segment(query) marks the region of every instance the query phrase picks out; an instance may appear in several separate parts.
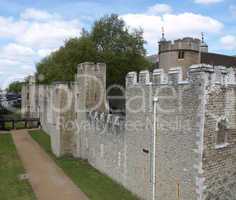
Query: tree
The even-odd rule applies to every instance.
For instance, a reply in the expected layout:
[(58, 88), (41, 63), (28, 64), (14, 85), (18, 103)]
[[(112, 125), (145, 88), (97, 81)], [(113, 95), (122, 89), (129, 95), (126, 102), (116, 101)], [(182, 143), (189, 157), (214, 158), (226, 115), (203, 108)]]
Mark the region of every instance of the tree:
[(37, 74), (39, 75), (43, 75), (44, 79), (40, 81), (42, 82), (40, 83), (50, 83), (54, 81), (70, 81), (74, 79), (74, 75), (76, 74), (77, 70), (77, 65), (80, 63), (88, 61), (97, 62), (97, 58), (95, 45), (94, 44), (88, 36), (82, 36), (79, 38), (73, 38), (66, 41), (63, 47), (62, 47), (58, 50), (52, 53), (47, 57), (37, 64)]
[(78, 64), (86, 61), (93, 62), (103, 62), (107, 64), (107, 81), (108, 85), (115, 84), (124, 84), (126, 74), (130, 71), (138, 71), (147, 68), (151, 65), (145, 57), (146, 52), (144, 48), (145, 42), (143, 38), (143, 31), (140, 29), (135, 29), (131, 33), (125, 25), (125, 22), (115, 14), (112, 15), (103, 17), (99, 20), (95, 22), (90, 33), (83, 29), (80, 38), (73, 38), (68, 40), (61, 48), (50, 55), (37, 64), (37, 74), (42, 74), (44, 78), (43, 83), (50, 83), (54, 81), (70, 81), (74, 79)]
[(10, 83), (7, 89), (8, 92), (19, 93), (17, 94), (21, 93), (22, 86), (24, 83), (25, 82), (15, 81), (11, 83)]
[(145, 42), (143, 38), (143, 33), (142, 29), (134, 29), (131, 33), (125, 25), (125, 23), (117, 14), (113, 14), (109, 16), (108, 15), (95, 22), (91, 32), (91, 38), (94, 42), (97, 50), (99, 53), (99, 61), (107, 63), (107, 69), (108, 85), (116, 83), (124, 86), (126, 74), (130, 71), (138, 71), (150, 67), (151, 65), (145, 57), (146, 52), (144, 46)]

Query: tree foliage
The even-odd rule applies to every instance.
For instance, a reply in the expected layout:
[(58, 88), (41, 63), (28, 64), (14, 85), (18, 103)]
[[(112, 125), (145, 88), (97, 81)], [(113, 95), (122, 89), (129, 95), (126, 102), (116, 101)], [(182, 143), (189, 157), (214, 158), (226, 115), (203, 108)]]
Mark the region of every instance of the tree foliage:
[(94, 44), (90, 39), (91, 38), (84, 36), (79, 37), (81, 38), (72, 38), (65, 42), (65, 45), (58, 50), (52, 53), (47, 57), (37, 64), (37, 74), (41, 74), (44, 78), (42, 82), (45, 83), (50, 83), (54, 81), (69, 81), (74, 79), (74, 74), (75, 76), (77, 66), (79, 63), (89, 61), (96, 62), (96, 50)]
[(130, 32), (126, 26), (124, 21), (115, 14), (103, 17), (95, 22), (90, 33), (83, 29), (82, 33), (80, 38), (74, 38), (67, 40), (62, 48), (52, 53), (37, 64), (37, 73), (44, 75), (43, 83), (50, 83), (53, 81), (68, 81), (73, 80), (76, 72), (76, 68), (78, 64), (86, 61), (93, 62), (103, 62), (107, 64), (107, 75), (108, 85), (116, 83), (117, 84), (124, 84), (125, 75), (130, 71), (138, 71), (145, 68), (149, 68), (150, 64), (145, 57), (146, 53), (144, 47), (145, 42), (143, 38), (143, 31), (140, 29), (136, 29)]
[(8, 92), (19, 93), (17, 94), (21, 93), (22, 86), (24, 83), (25, 82), (15, 81), (11, 83), (10, 83), (7, 89)]

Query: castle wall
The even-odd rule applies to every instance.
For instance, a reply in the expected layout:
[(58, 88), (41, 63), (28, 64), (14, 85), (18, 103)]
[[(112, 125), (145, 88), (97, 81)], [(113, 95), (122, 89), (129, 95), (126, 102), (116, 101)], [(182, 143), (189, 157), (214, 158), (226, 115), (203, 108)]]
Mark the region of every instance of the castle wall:
[[(235, 89), (236, 80), (235, 71), (231, 69), (227, 70), (223, 67), (214, 67), (207, 65), (196, 65), (189, 68), (187, 80), (182, 80), (182, 68), (169, 69), (167, 73), (162, 69), (154, 70), (152, 74), (147, 71), (141, 71), (138, 75), (135, 71), (128, 73), (126, 81), (126, 118), (109, 114), (106, 110), (104, 92), (95, 86), (94, 80), (88, 80), (87, 75), (95, 74), (95, 69), (104, 79), (103, 71), (99, 70), (98, 65), (94, 66), (88, 63), (79, 65), (78, 71), (84, 76), (78, 76), (73, 84), (55, 84), (51, 86), (37, 86), (37, 93), (38, 110), (43, 129), (50, 134), (53, 152), (58, 156), (66, 154), (71, 154), (79, 158), (86, 159), (94, 167), (112, 178), (143, 199), (147, 200), (151, 199), (153, 179), (152, 169), (153, 153), (153, 98), (158, 96), (157, 123), (156, 168), (156, 200), (169, 200), (184, 199), (193, 200), (222, 199), (227, 196), (229, 200), (234, 200), (235, 182), (235, 158), (234, 154), (236, 150), (235, 128), (236, 124)], [(220, 115), (225, 116), (229, 125), (227, 126), (228, 138), (226, 146), (215, 146), (216, 124)], [(94, 107), (97, 99), (103, 99), (98, 107)], [(69, 106), (64, 109), (69, 100)], [(101, 83), (106, 84), (103, 78)], [(212, 119), (212, 114), (217, 117)]]
[(51, 139), (52, 150), (55, 155), (59, 156), (67, 154), (73, 154), (76, 150), (74, 139), (74, 128), (73, 123), (71, 124), (74, 120), (75, 116), (74, 111), (74, 102), (73, 93), (74, 87), (67, 84), (54, 84), (49, 86), (43, 85), (39, 85), (35, 87), (38, 89), (38, 111), (41, 124), (43, 130), (50, 135)]
[[(126, 103), (127, 101), (126, 110), (126, 119), (127, 123), (125, 139), (126, 143), (127, 155), (127, 184), (129, 187), (129, 189), (144, 199), (151, 199), (151, 165), (152, 147), (151, 149), (152, 141), (152, 126), (153, 122), (152, 111), (152, 87), (149, 85), (141, 85), (137, 84), (136, 86), (130, 86), (126, 88)], [(134, 101), (130, 99), (135, 98)]]
[(125, 185), (125, 171), (126, 165), (124, 143), (124, 125), (119, 122), (118, 116), (102, 113), (95, 112), (88, 114), (85, 123), (87, 124), (81, 128), (84, 129), (80, 131), (80, 135), (81, 139), (80, 143), (82, 151), (81, 158), (88, 160), (89, 163), (97, 169), (106, 174), (121, 184)]
[[(199, 119), (203, 118), (203, 90), (204, 84), (199, 84), (204, 81), (200, 74), (196, 79), (192, 74), (192, 82), (184, 82), (179, 79), (179, 73), (176, 69), (176, 73), (170, 73), (166, 79), (159, 77), (154, 78), (152, 84), (142, 83), (134, 81), (134, 84), (128, 87), (126, 92), (128, 105), (127, 112), (127, 122), (131, 122), (138, 127), (126, 130), (127, 158), (129, 160), (127, 169), (128, 173), (127, 182), (131, 189), (141, 197), (145, 199), (151, 199), (152, 191), (152, 175), (153, 121), (153, 96), (159, 97), (157, 113), (157, 126), (156, 165), (156, 199), (161, 199), (175, 200), (179, 191), (182, 199), (197, 199), (196, 184), (196, 179), (198, 175), (198, 171), (196, 167), (200, 159), (200, 152), (196, 150), (198, 147), (196, 142), (199, 140), (199, 131), (203, 123)], [(165, 74), (161, 73), (153, 76), (162, 76)], [(142, 76), (138, 79), (142, 81)], [(135, 97), (143, 97), (141, 98), (136, 98), (132, 100)], [(143, 151), (147, 149), (148, 153)], [(139, 188), (142, 184), (142, 189)], [(129, 109), (134, 111), (132, 113)]]
[(38, 118), (38, 104), (37, 100), (38, 90), (32, 77), (30, 77), (29, 80), (29, 84), (26, 84), (22, 86), (22, 92), (21, 90), (22, 98), (22, 102), (21, 106), (22, 106), (21, 112), (23, 117), (28, 118)]
[[(203, 176), (205, 177), (204, 184), (205, 188), (204, 195), (204, 199), (215, 199), (224, 200), (229, 199), (231, 200), (236, 199), (236, 132), (236, 85), (227, 85), (217, 84), (208, 89), (208, 94), (207, 92), (208, 100), (206, 105), (204, 142), (203, 163)], [(220, 118), (226, 119), (227, 123), (227, 129), (224, 131), (227, 135), (227, 141), (223, 144), (217, 145), (217, 124)]]
[(59, 108), (59, 99), (56, 93), (54, 86), (39, 85), (38, 87), (39, 95), (39, 116), (41, 124), (43, 130), (50, 135), (51, 141), (51, 145), (53, 153), (57, 156), (61, 156), (61, 150), (62, 148), (60, 138), (60, 131), (59, 126), (60, 114), (53, 109), (55, 106), (55, 108)]
[[(203, 115), (202, 108), (203, 97), (202, 88), (196, 85), (193, 86), (185, 85), (186, 87), (180, 86), (173, 89), (177, 91), (176, 98), (172, 100), (161, 99), (160, 104), (161, 108), (164, 108), (164, 112), (158, 110), (157, 119), (160, 127), (157, 132), (157, 199), (163, 199), (167, 197), (170, 199), (176, 199), (176, 194), (180, 193), (182, 199), (196, 199), (197, 195), (195, 190), (196, 186), (196, 178), (198, 174), (197, 170), (195, 169), (195, 165), (197, 165), (199, 157), (199, 152), (195, 152), (194, 149), (197, 149), (196, 141), (198, 140), (198, 131), (201, 126), (201, 121), (197, 120)], [(169, 88), (161, 90), (160, 95), (162, 96), (171, 95)], [(165, 113), (165, 109), (173, 109), (173, 112)], [(178, 101), (181, 99), (182, 102)]]
[[(188, 81), (181, 81), (181, 74), (179, 70), (173, 69), (166, 74), (160, 69), (153, 72), (152, 84), (149, 79), (149, 72), (140, 72), (139, 77), (139, 83), (137, 80), (137, 73), (133, 72), (129, 73), (127, 77), (127, 106), (131, 106), (133, 111), (137, 110), (138, 113), (126, 111), (127, 115), (127, 121), (138, 122), (139, 128), (134, 130), (126, 130), (126, 143), (132, 145), (128, 145), (127, 157), (130, 162), (128, 169), (129, 173), (145, 175), (136, 179), (132, 176), (127, 178), (130, 189), (145, 199), (150, 199), (150, 190), (147, 186), (152, 184), (151, 165), (152, 159), (151, 155), (146, 156), (147, 160), (143, 157), (139, 160), (140, 151), (145, 148), (152, 153), (152, 132), (153, 120), (152, 103), (149, 98), (155, 96), (159, 97), (157, 116), (158, 125), (156, 158), (157, 172), (156, 176), (157, 180), (157, 199), (164, 199), (173, 200), (177, 198), (178, 194), (180, 199), (192, 199), (196, 200), (209, 199), (225, 199), (227, 195), (231, 200), (235, 199), (235, 160), (234, 154), (236, 145), (234, 140), (235, 130), (235, 114), (236, 110), (235, 103), (235, 72), (231, 69), (226, 70), (224, 67), (214, 67), (207, 65), (197, 65), (190, 67)], [(216, 154), (212, 154), (212, 148), (215, 144), (212, 134), (216, 135), (216, 121), (208, 121), (209, 110), (216, 112), (219, 116), (226, 112), (229, 119), (228, 138), (232, 140), (229, 146), (221, 148), (221, 152), (219, 155), (220, 150), (214, 150)], [(139, 189), (140, 184), (144, 185), (145, 191)], [(214, 87), (218, 84), (218, 90)], [(148, 121), (152, 121), (150, 127)], [(132, 155), (136, 155), (133, 161)], [(141, 102), (146, 102), (143, 106)], [(146, 172), (145, 168), (150, 168)], [(174, 99), (169, 97), (173, 95)], [(135, 99), (130, 102), (131, 98)], [(144, 97), (144, 101), (140, 97)], [(147, 182), (149, 178), (149, 184)]]

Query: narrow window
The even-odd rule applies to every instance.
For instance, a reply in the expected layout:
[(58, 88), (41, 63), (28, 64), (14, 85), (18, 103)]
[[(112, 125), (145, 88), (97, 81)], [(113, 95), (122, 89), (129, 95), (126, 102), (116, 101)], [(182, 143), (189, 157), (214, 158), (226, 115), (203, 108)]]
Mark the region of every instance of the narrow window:
[(227, 143), (227, 123), (226, 119), (222, 119), (222, 120), (218, 122), (217, 127), (217, 134), (216, 141), (216, 145), (222, 145)]
[(178, 59), (184, 59), (184, 54), (186, 53), (182, 50), (181, 49), (178, 53)]

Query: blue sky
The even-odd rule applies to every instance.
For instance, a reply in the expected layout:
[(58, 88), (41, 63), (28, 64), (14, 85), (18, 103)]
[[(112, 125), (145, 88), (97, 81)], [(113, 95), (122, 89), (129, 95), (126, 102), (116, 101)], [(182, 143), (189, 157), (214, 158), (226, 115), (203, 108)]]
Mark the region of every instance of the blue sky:
[(146, 46), (148, 54), (152, 54), (157, 52), (157, 43), (161, 36), (160, 32), (162, 25), (165, 29), (165, 34), (167, 39), (174, 39), (186, 36), (196, 37), (200, 38), (201, 32), (205, 32), (205, 37), (211, 52), (222, 53), (232, 55), (236, 55), (236, 0), (187, 0), (183, 1), (175, 0), (163, 1), (149, 0), (137, 0), (133, 1), (125, 0), (99, 0), (95, 1), (89, 0), (85, 1), (75, 0), (42, 0), (38, 1), (28, 0), (0, 0), (0, 88), (4, 88), (10, 82), (24, 77), (35, 72), (35, 64), (42, 58), (62, 45), (64, 40), (71, 37), (80, 36), (81, 27), (83, 27), (90, 31), (93, 21), (106, 14), (115, 13), (120, 15), (131, 29), (134, 28), (142, 27), (144, 31), (144, 37), (147, 42)]

